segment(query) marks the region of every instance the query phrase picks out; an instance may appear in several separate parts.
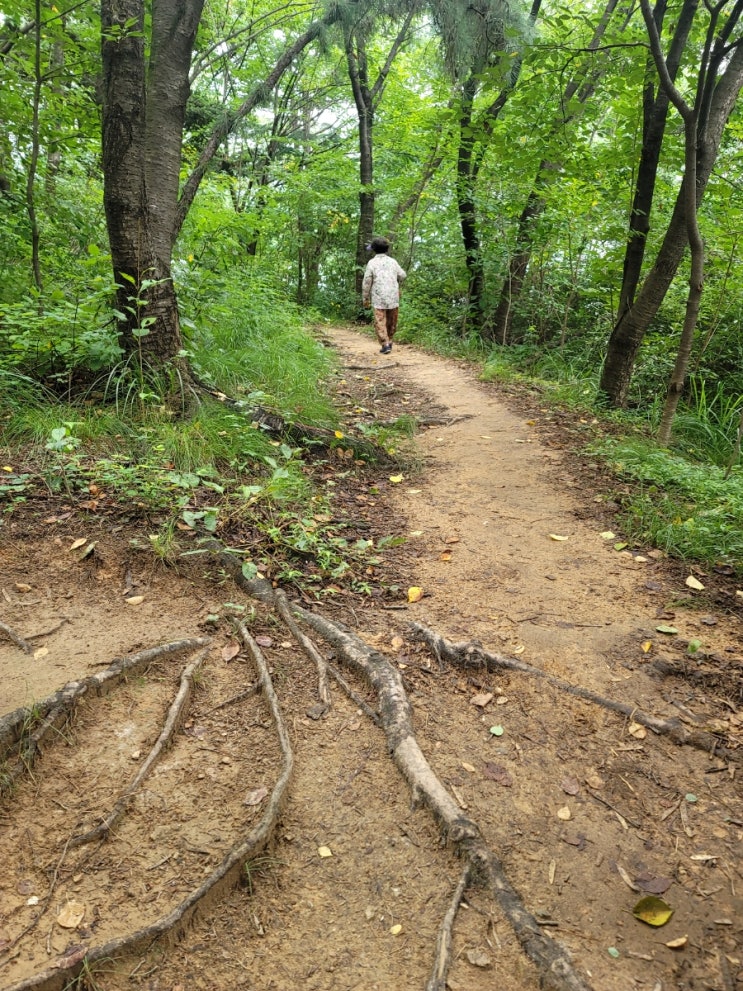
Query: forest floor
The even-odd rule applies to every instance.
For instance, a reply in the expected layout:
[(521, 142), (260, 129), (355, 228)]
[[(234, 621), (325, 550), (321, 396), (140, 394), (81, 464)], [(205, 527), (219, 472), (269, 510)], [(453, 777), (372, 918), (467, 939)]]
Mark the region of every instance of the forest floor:
[[(376, 569), (387, 584), (383, 595), (328, 594), (315, 610), (351, 628), (400, 673), (412, 707), (416, 738), (435, 773), (496, 854), (521, 900), (545, 932), (569, 951), (577, 974), (595, 991), (732, 991), (743, 988), (743, 599), (724, 572), (692, 570), (652, 548), (617, 547), (615, 484), (576, 450), (591, 424), (542, 405), (537, 391), (503, 391), (477, 381), (471, 367), (401, 345), (382, 357), (370, 337), (337, 327), (322, 333), (346, 365), (336, 393), (350, 414), (389, 420), (408, 412), (424, 424), (403, 477), (381, 468), (327, 474), (337, 505), (368, 536), (405, 536)], [(31, 645), (30, 655), (0, 632), (1, 713), (41, 700), (64, 684), (105, 669), (113, 659), (182, 638), (210, 637), (209, 649), (178, 731), (108, 838), (78, 846), (75, 840), (112, 809), (160, 734), (185, 661), (197, 655), (198, 645), (160, 657), (101, 696), (90, 690), (0, 805), (0, 988), (63, 987), (85, 952), (146, 928), (175, 911), (259, 822), (283, 768), (279, 736), (255, 681), (252, 660), (225, 617), (242, 613), (267, 660), (293, 752), (293, 772), (276, 827), (235, 883), (216, 884), (190, 919), (162, 939), (108, 953), (84, 969), (79, 986), (107, 991), (269, 991), (419, 991), (431, 978), (437, 934), (463, 870), (426, 805), (416, 802), (390, 756), (383, 731), (331, 680), (331, 709), (317, 705), (317, 672), (276, 617), (202, 556), (165, 568), (147, 549), (147, 530), (126, 519), (28, 503), (0, 528), (0, 621)], [(537, 991), (540, 977), (491, 892), (475, 885), (465, 892), (454, 923), (448, 987), (453, 991)], [(543, 672), (453, 668), (408, 634), (413, 621), (455, 642), (470, 641)], [(680, 744), (639, 724), (634, 708), (717, 741), (707, 750)], [(646, 894), (661, 896), (674, 912), (660, 929), (633, 918), (633, 906)], [(554, 678), (631, 707), (628, 716), (570, 694)], [(344, 674), (371, 708), (378, 703), (367, 683)], [(423, 590), (419, 601), (408, 602), (408, 587)]]

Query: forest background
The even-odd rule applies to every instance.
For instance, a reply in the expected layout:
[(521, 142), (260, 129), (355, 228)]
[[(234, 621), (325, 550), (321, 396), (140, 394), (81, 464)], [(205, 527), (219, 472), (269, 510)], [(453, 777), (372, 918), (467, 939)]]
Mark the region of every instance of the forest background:
[[(305, 522), (301, 502), (309, 496), (303, 446), (277, 441), (252, 414), (255, 408), (341, 436), (334, 410), (322, 387), (333, 361), (307, 327), (364, 318), (358, 293), (369, 239), (383, 232), (409, 276), (402, 303), (402, 340), (481, 362), (484, 377), (528, 383), (593, 426), (591, 452), (624, 481), (624, 527), (630, 537), (734, 571), (743, 567), (743, 482), (739, 465), (743, 416), (741, 119), (738, 96), (743, 82), (742, 2), (572, 3), (447, 0), (390, 4), (377, 0), (346, 0), (329, 4), (171, 0), (29, 5), (5, 0), (0, 17), (0, 219), (0, 401), (4, 459), (0, 495), (11, 511), (39, 490), (84, 493), (90, 509), (103, 491), (161, 514), (154, 549), (167, 556), (178, 524), (214, 532), (256, 505), (284, 505), (283, 542), (326, 552), (325, 573), (338, 578), (350, 550)], [(392, 452), (410, 423), (375, 425), (359, 414), (358, 435)]]

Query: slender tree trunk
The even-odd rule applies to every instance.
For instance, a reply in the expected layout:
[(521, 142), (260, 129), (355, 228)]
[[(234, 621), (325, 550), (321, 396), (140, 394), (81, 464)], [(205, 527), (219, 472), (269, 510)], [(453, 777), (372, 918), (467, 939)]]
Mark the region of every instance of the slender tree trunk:
[(476, 177), (473, 172), (474, 137), (473, 128), (473, 116), (474, 100), (477, 90), (477, 79), (471, 75), (463, 86), (460, 115), (460, 132), (457, 163), (456, 193), (462, 239), (468, 276), (468, 312), (471, 328), (478, 332), (482, 331), (483, 321), (484, 267), (478, 229), (475, 200)]
[[(646, 83), (643, 99), (643, 131), (642, 146), (629, 225), (629, 235), (624, 259), (622, 283), (619, 296), (618, 313), (619, 318), (632, 306), (640, 280), (648, 236), (657, 173), (665, 131), (669, 105), (669, 98), (663, 87), (659, 86), (656, 93), (655, 66), (651, 56), (648, 65), (648, 74), (653, 73)], [(667, 60), (670, 79), (675, 80), (691, 27), (699, 5), (699, 0), (686, 0), (677, 18)], [(656, 3), (653, 15), (657, 30), (660, 35), (666, 11), (666, 1)]]
[(40, 233), (35, 198), (35, 187), (39, 156), (39, 117), (41, 98), (42, 77), (41, 72), (41, 32), (42, 28), (40, 0), (35, 0), (34, 59), (34, 83), (32, 107), (31, 154), (28, 169), (26, 187), (26, 204), (31, 234), (32, 269), (35, 286), (40, 292), (43, 288), (40, 258)]
[[(647, 331), (665, 297), (678, 269), (688, 242), (687, 212), (686, 208), (687, 182), (686, 176), (681, 185), (670, 222), (654, 264), (644, 281), (632, 307), (618, 319), (609, 339), (605, 361), (599, 386), (599, 396), (612, 407), (625, 406), (637, 354)], [(693, 195), (696, 209), (701, 202), (715, 162), (724, 128), (736, 102), (743, 82), (743, 44), (738, 43), (728, 55), (725, 69), (714, 87), (709, 100), (702, 109), (698, 123), (698, 134)]]

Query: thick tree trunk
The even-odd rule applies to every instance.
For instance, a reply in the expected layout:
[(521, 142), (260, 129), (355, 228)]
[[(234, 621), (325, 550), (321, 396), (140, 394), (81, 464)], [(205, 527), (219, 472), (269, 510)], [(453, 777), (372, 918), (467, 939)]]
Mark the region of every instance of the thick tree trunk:
[(103, 138), (104, 203), (117, 293), (117, 308), (124, 349), (158, 365), (174, 358), (182, 347), (176, 297), (171, 274), (171, 256), (174, 239), (183, 123), (188, 92), (188, 71), (203, 0), (157, 0), (153, 5), (149, 74), (145, 63), (144, 6), (142, 0), (102, 0)]
[[(632, 308), (619, 317), (610, 337), (599, 387), (599, 397), (612, 406), (625, 406), (636, 357), (645, 335), (674, 278), (688, 242), (686, 205), (686, 178), (678, 194), (673, 214), (654, 265), (645, 279)], [(743, 84), (743, 44), (738, 44), (734, 49), (704, 111), (705, 119), (699, 119), (696, 157), (695, 202), (697, 208), (702, 199), (716, 159), (723, 131)]]

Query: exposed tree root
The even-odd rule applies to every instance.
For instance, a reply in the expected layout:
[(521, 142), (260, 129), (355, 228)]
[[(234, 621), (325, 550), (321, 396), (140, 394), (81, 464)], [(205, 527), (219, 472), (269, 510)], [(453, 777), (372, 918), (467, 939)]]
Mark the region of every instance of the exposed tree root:
[(447, 977), (451, 961), (452, 933), (454, 923), (465, 892), (472, 880), (472, 863), (468, 862), (463, 871), (446, 913), (440, 925), (436, 946), (436, 953), (432, 975), (426, 986), (426, 991), (446, 991)]
[(347, 665), (372, 685), (377, 692), (383, 725), (393, 760), (411, 787), (414, 796), (424, 802), (445, 830), (456, 851), (471, 863), (473, 877), (486, 885), (511, 925), (526, 955), (537, 968), (541, 986), (549, 991), (590, 991), (590, 985), (578, 974), (566, 950), (543, 933), (536, 919), (526, 909), (507, 877), (500, 861), (484, 842), (476, 823), (467, 817), (437, 778), (419, 747), (412, 728), (412, 714), (400, 674), (380, 653), (371, 649), (351, 631), (295, 605), (294, 613), (335, 647)]
[(29, 655), (32, 651), (31, 645), (11, 628), (4, 623), (0, 621), (0, 634), (1, 632), (25, 653)]
[(258, 670), (258, 677), (277, 731), (283, 758), (283, 766), (260, 821), (247, 837), (228, 852), (217, 869), (169, 913), (152, 924), (126, 936), (115, 938), (97, 947), (80, 946), (67, 956), (61, 957), (50, 967), (32, 976), (5, 988), (4, 991), (59, 991), (68, 988), (84, 967), (89, 968), (97, 963), (105, 963), (120, 955), (145, 950), (156, 940), (170, 934), (177, 939), (194, 913), (207, 896), (213, 897), (237, 882), (245, 862), (262, 850), (270, 838), (275, 826), (292, 772), (293, 760), (290, 742), (266, 664), (259, 647), (245, 628), (240, 626), (240, 635), (251, 654)]
[(112, 829), (125, 813), (129, 803), (164, 751), (181, 725), (183, 714), (190, 701), (194, 678), (200, 669), (209, 649), (207, 646), (199, 654), (196, 659), (182, 671), (179, 689), (174, 700), (169, 709), (164, 726), (156, 742), (134, 778), (123, 792), (106, 818), (92, 829), (71, 839), (70, 846), (76, 847), (107, 837)]
[(734, 752), (725, 748), (719, 736), (700, 728), (688, 728), (677, 718), (665, 720), (645, 713), (634, 706), (607, 698), (580, 686), (574, 685), (517, 659), (491, 653), (484, 650), (476, 642), (453, 643), (421, 624), (413, 623), (408, 627), (411, 640), (426, 642), (439, 663), (447, 661), (455, 666), (467, 669), (508, 670), (525, 674), (542, 679), (552, 686), (573, 696), (596, 704), (622, 715), (660, 735), (665, 735), (678, 745), (688, 745), (709, 753), (735, 760), (739, 759)]
[(282, 591), (276, 589), (275, 594), (276, 607), (285, 624), (306, 654), (316, 667), (318, 675), (318, 697), (325, 711), (329, 710), (332, 704), (328, 679), (328, 671), (326, 661), (319, 653), (313, 642), (304, 634), (295, 621), (285, 595)]
[(0, 760), (5, 759), (16, 744), (54, 710), (62, 710), (69, 716), (80, 698), (91, 690), (100, 695), (125, 676), (163, 657), (186, 651), (191, 651), (209, 644), (209, 638), (202, 637), (176, 641), (146, 650), (127, 657), (113, 659), (105, 669), (78, 681), (69, 682), (52, 694), (29, 707), (21, 707), (0, 717)]

